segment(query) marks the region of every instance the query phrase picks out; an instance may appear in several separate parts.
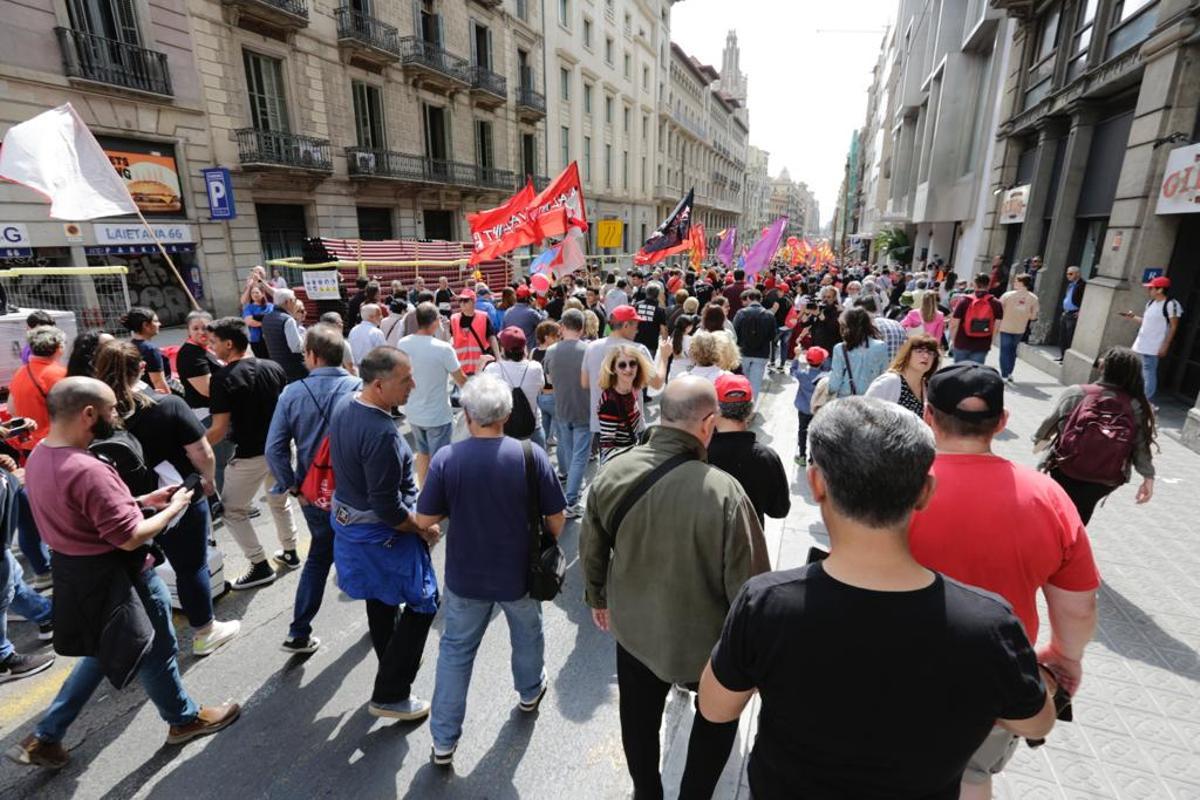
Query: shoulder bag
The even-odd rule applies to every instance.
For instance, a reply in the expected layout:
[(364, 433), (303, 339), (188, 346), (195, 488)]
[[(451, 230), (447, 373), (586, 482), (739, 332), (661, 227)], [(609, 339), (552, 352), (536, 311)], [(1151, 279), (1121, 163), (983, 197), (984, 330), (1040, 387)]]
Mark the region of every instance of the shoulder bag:
[(694, 460), (693, 453), (680, 453), (668, 459), (657, 466), (648, 473), (628, 492), (623, 496), (607, 526), (611, 536), (615, 540), (620, 527), (628, 513), (637, 502), (658, 482), (670, 472), (687, 461)]
[(527, 489), (528, 523), (531, 540), (528, 582), (530, 598), (539, 601), (553, 600), (561, 591), (565, 579), (566, 563), (565, 555), (556, 538), (544, 529), (540, 506), (537, 471), (531, 443), (527, 440), (522, 442)]

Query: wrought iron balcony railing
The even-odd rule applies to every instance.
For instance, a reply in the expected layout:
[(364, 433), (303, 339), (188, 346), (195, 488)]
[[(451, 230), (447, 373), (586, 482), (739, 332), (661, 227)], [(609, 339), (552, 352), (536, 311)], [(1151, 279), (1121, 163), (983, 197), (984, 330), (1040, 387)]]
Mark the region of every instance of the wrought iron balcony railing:
[(535, 90), (529, 85), (523, 85), (519, 87), (517, 94), (517, 106), (543, 114), (546, 112), (546, 100), (543, 94)]
[(419, 67), (439, 74), (449, 79), (469, 86), (472, 82), (471, 65), (467, 60), (442, 49), (418, 37), (413, 36), (400, 38), (401, 64), (406, 67)]
[(486, 92), (499, 98), (507, 98), (507, 82), (504, 77), (483, 66), (475, 65), (472, 69), (472, 89)]
[(68, 76), (138, 91), (167, 96), (173, 95), (167, 58), (164, 53), (115, 40), (64, 27), (55, 27), (62, 52), (65, 72)]
[(244, 165), (269, 165), (327, 172), (332, 171), (331, 144), (326, 140), (292, 133), (245, 128), (236, 131), (240, 162)]
[(335, 11), (339, 40), (350, 40), (399, 57), (400, 51), (398, 30), (376, 18), (358, 11), (348, 6), (340, 6)]

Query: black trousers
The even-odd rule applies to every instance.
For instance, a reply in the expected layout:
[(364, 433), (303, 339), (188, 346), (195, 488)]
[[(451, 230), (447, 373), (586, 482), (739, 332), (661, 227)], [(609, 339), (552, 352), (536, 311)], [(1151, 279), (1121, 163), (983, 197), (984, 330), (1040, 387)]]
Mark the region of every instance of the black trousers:
[(1061, 357), (1065, 359), (1065, 353), (1071, 346), (1078, 319), (1078, 312), (1063, 312), (1059, 322), (1060, 327), (1059, 344)]
[(808, 430), (814, 415), (797, 410), (798, 418), (798, 454), (804, 461), (807, 457), (807, 448)]
[[(633, 780), (635, 800), (661, 800), (663, 792), (660, 770), (660, 732), (665, 704), (672, 685), (661, 680), (646, 666), (618, 644), (617, 648), (617, 671), (619, 694), (619, 708), (623, 747), (629, 771)], [(706, 721), (697, 708), (688, 745), (687, 759), (679, 795), (680, 800), (710, 800), (729, 756), (737, 733), (738, 720), (719, 724)]]
[(1113, 487), (1072, 478), (1055, 469), (1050, 472), (1050, 476), (1062, 486), (1075, 505), (1083, 523), (1088, 524), (1094, 512), (1096, 505), (1105, 497), (1113, 491)]
[(398, 607), (368, 599), (366, 604), (370, 637), (379, 662), (371, 700), (376, 703), (393, 703), (409, 698), (412, 683), (420, 666), (424, 648), (435, 614), (418, 613), (405, 608), (403, 613), (398, 614)]

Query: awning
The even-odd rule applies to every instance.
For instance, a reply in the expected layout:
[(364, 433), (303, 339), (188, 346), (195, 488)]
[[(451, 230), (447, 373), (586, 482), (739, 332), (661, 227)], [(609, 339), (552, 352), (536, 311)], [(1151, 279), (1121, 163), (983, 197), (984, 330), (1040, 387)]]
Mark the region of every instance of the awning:
[[(148, 245), (98, 245), (85, 247), (85, 253), (89, 256), (114, 255), (151, 255), (159, 252), (158, 247), (152, 244)], [(165, 250), (169, 253), (190, 253), (195, 251), (195, 243), (164, 243)]]

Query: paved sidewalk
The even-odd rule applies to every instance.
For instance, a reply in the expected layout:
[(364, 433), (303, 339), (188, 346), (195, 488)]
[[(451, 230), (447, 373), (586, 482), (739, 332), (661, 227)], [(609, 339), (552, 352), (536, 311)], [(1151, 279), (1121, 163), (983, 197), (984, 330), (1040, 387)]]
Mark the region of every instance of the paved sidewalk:
[[(1085, 679), (1075, 703), (1075, 724), (1061, 724), (1040, 750), (1023, 747), (995, 785), (995, 796), (1009, 800), (1076, 800), (1102, 798), (1200, 800), (1200, 530), (1196, 492), (1200, 484), (1200, 456), (1180, 444), (1177, 431), (1183, 415), (1164, 409), (1167, 427), (1160, 435), (1155, 496), (1147, 506), (1133, 503), (1136, 481), (1114, 493), (1094, 516), (1089, 531), (1102, 575), (1099, 630), (1084, 659)], [(796, 419), (791, 407), (794, 383), (789, 377), (771, 375), (760, 439), (773, 445), (792, 473), (793, 509), (785, 520), (768, 520), (767, 533), (776, 570), (803, 565), (810, 544), (829, 544), (819, 511), (809, 498), (802, 471), (794, 465)], [(1033, 467), (1031, 436), (1062, 388), (1054, 378), (1021, 360), (1016, 371), (1017, 385), (1005, 391), (1011, 418), (1009, 428), (995, 443), (998, 454)], [(670, 707), (664, 783), (677, 792), (692, 712), (677, 692)], [(749, 798), (744, 762), (752, 745), (758, 700), (744, 714), (734, 754), (717, 797)]]

